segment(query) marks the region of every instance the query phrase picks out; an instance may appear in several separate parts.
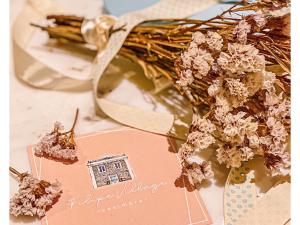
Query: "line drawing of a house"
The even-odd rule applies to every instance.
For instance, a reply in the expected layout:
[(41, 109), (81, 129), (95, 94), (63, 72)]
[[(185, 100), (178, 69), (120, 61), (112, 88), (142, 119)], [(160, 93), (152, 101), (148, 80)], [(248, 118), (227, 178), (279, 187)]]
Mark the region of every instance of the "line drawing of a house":
[(132, 170), (129, 164), (128, 157), (127, 155), (123, 154), (122, 155), (108, 156), (106, 156), (96, 160), (91, 160), (87, 162), (87, 165), (92, 179), (93, 187), (96, 188), (104, 186), (131, 180), (134, 178)]

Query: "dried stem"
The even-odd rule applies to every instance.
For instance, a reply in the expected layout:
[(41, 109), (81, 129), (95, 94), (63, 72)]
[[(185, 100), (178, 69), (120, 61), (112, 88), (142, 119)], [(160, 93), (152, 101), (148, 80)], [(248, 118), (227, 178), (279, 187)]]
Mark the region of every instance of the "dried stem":
[(14, 168), (13, 167), (9, 167), (9, 171), (16, 175), (20, 178), (21, 178), (23, 173), (21, 173)]
[(72, 131), (74, 131), (75, 126), (78, 118), (79, 110), (77, 107), (76, 112), (73, 124), (71, 130)]
[(114, 33), (121, 31), (126, 31), (126, 24), (123, 25), (118, 28), (114, 29), (113, 28), (110, 32), (110, 36), (111, 35)]
[(64, 135), (70, 133), (74, 133), (75, 126), (78, 118), (79, 110), (77, 107), (75, 117), (73, 123), (73, 124), (70, 130), (62, 133), (60, 133), (60, 135)]

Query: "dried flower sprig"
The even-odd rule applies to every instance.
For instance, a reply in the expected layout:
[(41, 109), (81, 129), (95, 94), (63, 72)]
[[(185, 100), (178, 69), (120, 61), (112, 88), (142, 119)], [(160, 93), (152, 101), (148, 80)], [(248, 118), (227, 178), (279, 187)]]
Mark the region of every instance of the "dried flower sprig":
[(44, 180), (40, 180), (35, 178), (31, 175), (27, 173), (21, 173), (11, 167), (9, 169), (13, 174), (17, 175), (19, 183), (19, 188), (18, 192), (14, 194), (10, 201), (10, 213), (16, 217), (21, 215), (30, 216), (35, 216), (41, 217), (45, 216), (46, 211), (50, 209), (52, 205), (56, 203), (59, 197), (61, 196), (62, 192), (61, 184), (57, 181), (53, 183)]
[[(289, 172), (290, 158), (287, 147), (288, 137), (290, 130), (290, 0), (261, 0), (250, 4), (243, 0), (245, 5), (236, 5), (217, 16), (207, 20), (179, 19), (163, 19), (152, 21), (148, 21), (137, 26), (130, 32), (119, 54), (132, 60), (149, 64), (163, 75), (172, 80), (175, 88), (191, 102), (194, 112), (193, 121), (190, 127), (186, 143), (181, 146), (179, 153), (183, 169), (182, 174), (194, 185), (199, 184), (202, 180), (212, 178), (212, 173), (210, 163), (204, 161), (200, 163), (190, 162), (189, 157), (210, 147), (215, 147), (218, 161), (229, 167), (240, 167), (243, 161), (247, 161), (256, 156), (264, 157), (266, 167), (270, 170), (272, 175), (285, 174)], [(250, 10), (255, 12), (246, 16), (242, 16), (237, 13)], [(232, 18), (231, 14), (237, 15)]]
[(40, 140), (33, 148), (36, 156), (49, 158), (65, 162), (64, 163), (77, 161), (76, 150), (76, 144), (74, 138), (75, 134), (74, 131), (78, 116), (79, 111), (77, 108), (74, 121), (72, 126), (70, 130), (66, 132), (63, 131), (64, 129), (63, 125), (59, 122), (55, 122), (53, 131), (43, 136)]

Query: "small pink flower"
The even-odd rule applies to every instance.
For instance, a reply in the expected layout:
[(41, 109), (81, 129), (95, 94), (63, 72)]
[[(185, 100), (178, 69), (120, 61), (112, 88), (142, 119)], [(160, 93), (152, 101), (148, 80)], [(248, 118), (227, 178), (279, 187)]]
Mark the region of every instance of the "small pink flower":
[(211, 50), (220, 51), (222, 49), (223, 45), (223, 39), (221, 35), (220, 35), (216, 32), (208, 31), (206, 35), (206, 42)]
[(217, 61), (220, 67), (229, 75), (238, 75), (246, 73), (256, 72), (263, 71), (265, 67), (265, 59), (263, 55), (259, 54), (259, 51), (254, 46), (250, 45), (246, 45), (235, 43), (229, 43), (228, 46), (228, 53), (226, 52), (221, 52), (219, 57)]
[(194, 32), (192, 36), (192, 38), (193, 42), (194, 42), (198, 45), (203, 44), (201, 43), (205, 43), (206, 39), (205, 40), (205, 35), (203, 33), (199, 32)]
[(189, 70), (186, 70), (182, 71), (180, 77), (179, 76), (179, 80), (176, 81), (177, 84), (183, 88), (185, 88), (192, 84), (194, 80), (194, 78), (192, 74), (192, 71), (188, 69)]
[(237, 40), (242, 44), (246, 44), (247, 42), (247, 36), (249, 32), (250, 34), (251, 29), (251, 25), (246, 22), (245, 20), (241, 20), (235, 28), (233, 32), (233, 34), (237, 35)]
[(205, 179), (209, 179), (213, 177), (213, 172), (211, 168), (211, 163), (209, 162), (204, 161), (201, 163), (192, 162), (194, 163), (188, 163), (186, 162), (185, 166), (184, 166), (182, 174), (187, 177), (191, 185), (195, 186), (199, 184)]

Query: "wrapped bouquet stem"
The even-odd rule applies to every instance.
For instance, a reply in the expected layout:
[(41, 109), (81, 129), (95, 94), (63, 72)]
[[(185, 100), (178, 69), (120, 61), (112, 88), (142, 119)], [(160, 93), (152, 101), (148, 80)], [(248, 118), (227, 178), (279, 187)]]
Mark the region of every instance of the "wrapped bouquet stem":
[[(179, 153), (182, 165), (182, 173), (194, 185), (213, 176), (211, 169), (210, 162), (195, 163), (190, 161), (190, 157), (198, 152), (211, 148), (215, 149), (218, 161), (229, 167), (240, 167), (243, 161), (251, 160), (256, 156), (263, 157), (267, 167), (272, 175), (285, 175), (289, 173), (290, 159), (288, 144), (290, 128), (290, 0), (261, 0), (253, 3), (248, 3), (244, 0), (244, 5), (236, 5), (225, 11), (219, 15), (208, 20), (182, 19), (161, 19), (142, 23), (132, 29), (119, 52), (123, 56), (139, 63), (150, 65), (163, 76), (172, 81), (174, 87), (190, 101), (194, 113), (186, 143), (181, 146)], [(54, 25), (42, 28), (53, 38), (62, 39), (76, 43), (87, 43), (81, 28), (84, 23), (84, 18), (78, 17), (51, 16), (47, 17), (52, 20)], [(109, 31), (108, 37), (114, 33)]]

